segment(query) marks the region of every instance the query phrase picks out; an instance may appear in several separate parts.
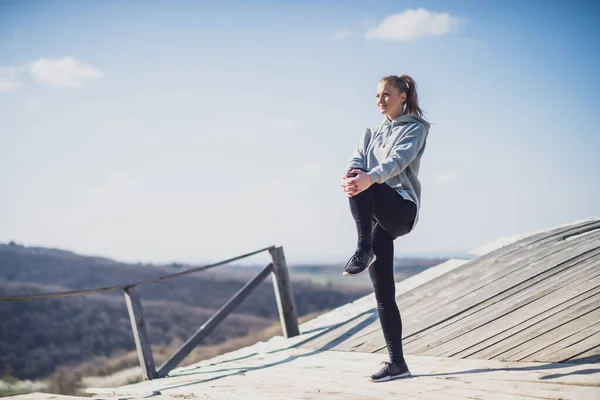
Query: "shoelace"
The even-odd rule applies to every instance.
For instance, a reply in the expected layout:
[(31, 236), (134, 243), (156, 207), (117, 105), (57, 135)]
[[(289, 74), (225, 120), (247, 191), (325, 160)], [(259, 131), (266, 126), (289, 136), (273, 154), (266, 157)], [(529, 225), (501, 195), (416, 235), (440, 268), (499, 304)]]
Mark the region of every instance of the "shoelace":
[(391, 372), (389, 368), (391, 364), (390, 362), (384, 361), (379, 364), (381, 365), (385, 365), (382, 367), (382, 371), (383, 369), (387, 370), (388, 373), (392, 373)]
[(362, 253), (358, 251), (356, 251), (352, 257), (352, 262), (356, 263), (360, 263), (362, 259)]

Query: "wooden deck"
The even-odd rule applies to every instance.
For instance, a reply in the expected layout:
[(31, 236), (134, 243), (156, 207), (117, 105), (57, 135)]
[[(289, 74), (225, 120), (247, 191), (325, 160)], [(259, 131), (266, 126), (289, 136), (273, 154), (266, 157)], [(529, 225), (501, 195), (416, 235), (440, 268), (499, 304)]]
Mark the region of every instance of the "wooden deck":
[(372, 294), (338, 308), (301, 325), (301, 335), (287, 339), (281, 336), (186, 367), (173, 370), (168, 377), (110, 389), (88, 389), (96, 398), (209, 399), (482, 399), (600, 399), (600, 219), (595, 218), (482, 247), (477, 250), (479, 257), (471, 261), (452, 260), (396, 284), (397, 300), (403, 317), (405, 352), (413, 377), (385, 383), (372, 383), (367, 379), (387, 357)]
[[(501, 360), (506, 361), (572, 362), (600, 362), (600, 220), (591, 220), (582, 223), (550, 230), (530, 236), (479, 257), (408, 291), (400, 290), (396, 298), (403, 318), (405, 353), (415, 355)], [(387, 353), (375, 311), (372, 307), (357, 315), (354, 320), (302, 344), (301, 348), (318, 349), (326, 345), (328, 350), (376, 353)]]
[(554, 399), (598, 399), (600, 394), (600, 365), (586, 365), (523, 363), (514, 363), (490, 360), (453, 359), (440, 357), (406, 356), (414, 377), (385, 383), (371, 383), (366, 377), (379, 368), (378, 363), (384, 358), (377, 354), (368, 353), (314, 350), (290, 347), (287, 339), (276, 339), (208, 360), (191, 367), (179, 369), (169, 377), (111, 390), (101, 391), (100, 398), (116, 394), (135, 396), (147, 396), (153, 399), (245, 399), (249, 400), (270, 399), (362, 399), (500, 399), (504, 400), (549, 398)]

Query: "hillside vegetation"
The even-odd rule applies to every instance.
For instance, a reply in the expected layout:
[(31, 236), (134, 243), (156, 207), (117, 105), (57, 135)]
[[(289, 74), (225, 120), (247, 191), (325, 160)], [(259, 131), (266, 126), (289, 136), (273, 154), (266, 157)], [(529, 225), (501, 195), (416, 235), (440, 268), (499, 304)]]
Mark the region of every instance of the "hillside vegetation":
[[(123, 294), (119, 291), (106, 294), (0, 303), (0, 373), (23, 379), (40, 378), (52, 373), (58, 366), (76, 364), (94, 357), (109, 357), (135, 348)], [(184, 266), (162, 266), (122, 263), (102, 258), (81, 256), (67, 251), (0, 244), (0, 296), (31, 293), (93, 288), (154, 278), (181, 270)], [(255, 271), (229, 268), (220, 273), (214, 269), (186, 277), (139, 288), (152, 345), (169, 346), (174, 342), (184, 341), (224, 304), (245, 284)], [(214, 345), (230, 338), (242, 337), (261, 330), (278, 320), (272, 281), (268, 277), (219, 327), (206, 338), (203, 344)], [(368, 288), (349, 288), (315, 284), (305, 280), (293, 279), (293, 291), (299, 316), (339, 306), (370, 292)]]

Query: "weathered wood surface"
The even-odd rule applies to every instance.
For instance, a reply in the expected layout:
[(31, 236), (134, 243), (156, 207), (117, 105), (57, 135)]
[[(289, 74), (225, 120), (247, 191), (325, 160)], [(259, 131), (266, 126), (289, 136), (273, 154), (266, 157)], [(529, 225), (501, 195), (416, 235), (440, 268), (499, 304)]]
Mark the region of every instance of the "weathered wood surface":
[(7, 397), (4, 399), (17, 400), (89, 400), (89, 397), (71, 396), (58, 395), (54, 394), (44, 393), (39, 392), (30, 393), (26, 394)]
[[(522, 239), (538, 234), (547, 232), (549, 229), (539, 229), (534, 231), (508, 236), (498, 238), (476, 248), (468, 251), (469, 254), (476, 256), (482, 256), (505, 246), (510, 245)], [(571, 222), (553, 227), (552, 229), (562, 228), (597, 220), (597, 217), (590, 217), (575, 221), (571, 221)]]
[(207, 399), (320, 399), (379, 399), (383, 398), (406, 399), (459, 399), (470, 398), (493, 399), (528, 399), (553, 398), (585, 400), (598, 398), (600, 394), (600, 369), (592, 364), (568, 365), (524, 362), (516, 363), (493, 360), (480, 360), (417, 356), (407, 356), (407, 361), (413, 374), (411, 378), (378, 384), (368, 381), (367, 377), (381, 366), (377, 364), (384, 359), (381, 355), (355, 352), (321, 351), (283, 347), (288, 340), (275, 339), (210, 359), (188, 367), (177, 369), (169, 377), (113, 389), (113, 394), (149, 391), (160, 393), (160, 399), (178, 396)]
[[(409, 290), (397, 292), (397, 301), (402, 314), (404, 345), (406, 354), (453, 357), (494, 358), (510, 361), (575, 361), (585, 353), (586, 361), (600, 354), (600, 342), (594, 342), (600, 327), (597, 323), (600, 310), (600, 220), (587, 220), (580, 223), (542, 232), (491, 252)], [(376, 313), (369, 322), (362, 321), (331, 329), (312, 340), (306, 340), (299, 346), (308, 349), (320, 349), (324, 346), (331, 350), (387, 353)], [(372, 298), (370, 311), (374, 311), (375, 302)], [(362, 322), (362, 329), (353, 329)], [(361, 309), (362, 314), (370, 309)]]

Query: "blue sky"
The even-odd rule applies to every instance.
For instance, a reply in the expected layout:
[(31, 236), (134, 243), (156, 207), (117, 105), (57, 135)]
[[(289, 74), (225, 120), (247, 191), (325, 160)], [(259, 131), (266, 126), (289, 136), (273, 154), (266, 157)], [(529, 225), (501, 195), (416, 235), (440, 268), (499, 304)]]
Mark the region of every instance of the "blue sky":
[(456, 255), (501, 236), (518, 234), (600, 214), (600, 132), (595, 121), (599, 107), (600, 80), (597, 75), (600, 8), (594, 1), (361, 1), (213, 2), (167, 1), (126, 2), (6, 1), (0, 4), (0, 241), (62, 248), (129, 261), (200, 262), (222, 259), (273, 244), (283, 245), (290, 262), (345, 261), (354, 249), (357, 234), (338, 180), (363, 129), (381, 120), (375, 105), (375, 85), (384, 75), (408, 73), (417, 81), (422, 107), (433, 124), (422, 163), (423, 202), (419, 224), (413, 233), (396, 241), (396, 255)]

